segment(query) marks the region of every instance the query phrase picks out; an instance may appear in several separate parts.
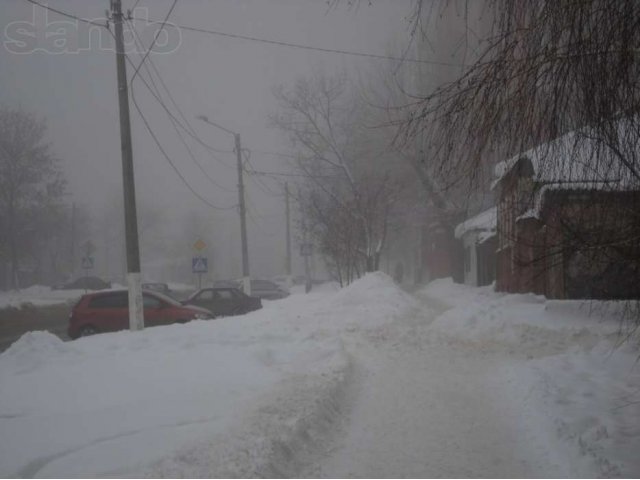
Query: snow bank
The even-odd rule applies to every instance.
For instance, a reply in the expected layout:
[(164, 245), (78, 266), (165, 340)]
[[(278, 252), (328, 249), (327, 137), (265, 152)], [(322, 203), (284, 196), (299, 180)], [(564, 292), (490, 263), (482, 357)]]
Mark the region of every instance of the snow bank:
[(223, 435), (210, 441), (185, 446), (176, 453), (152, 465), (136, 476), (152, 477), (231, 478), (271, 478), (296, 477), (301, 468), (330, 440), (345, 406), (347, 393), (352, 382), (351, 362), (345, 354), (336, 352), (334, 356), (316, 359), (315, 374), (296, 375), (283, 381), (269, 394), (260, 399), (259, 407), (247, 413), (244, 419)]
[(349, 383), (350, 362), (342, 344), (342, 336), (388, 322), (417, 305), (413, 299), (399, 290), (387, 276), (372, 274), (336, 293), (333, 285), (274, 302), (266, 302), (263, 309), (243, 316), (146, 329), (141, 332), (121, 332), (93, 336), (66, 343), (46, 332), (29, 332), (0, 356), (0, 476), (206, 476), (271, 476), (294, 475), (298, 464), (330, 436)]
[(552, 431), (564, 442), (569, 463), (583, 466), (584, 475), (636, 477), (640, 471), (640, 460), (637, 456), (640, 445), (640, 367), (637, 362), (640, 352), (634, 342), (619, 346), (620, 321), (616, 314), (622, 306), (617, 302), (549, 301), (542, 297), (530, 294), (512, 295), (493, 292), (491, 287), (477, 288), (455, 284), (450, 279), (434, 281), (418, 293), (426, 302), (438, 300), (443, 313), (430, 325), (430, 335), (454, 347), (471, 346), (487, 354), (509, 355), (510, 361), (496, 371), (495, 375), (503, 379), (513, 393), (512, 401), (521, 403), (530, 414), (522, 420), (530, 431)]
[(342, 289), (334, 296), (330, 305), (332, 309), (355, 311), (360, 316), (365, 316), (369, 321), (366, 325), (374, 327), (405, 316), (413, 310), (417, 309), (419, 304), (413, 297), (405, 292), (395, 283), (391, 277), (382, 272), (373, 272), (365, 275), (348, 286)]
[(85, 293), (84, 290), (53, 290), (49, 287), (35, 285), (19, 291), (14, 291), (0, 292), (0, 308), (5, 308), (9, 307), (18, 308), (22, 308), (29, 305), (38, 306), (44, 306), (68, 303), (74, 303)]
[[(603, 339), (613, 340), (618, 335), (620, 324), (616, 317), (611, 315), (611, 309), (592, 308), (597, 304), (578, 301), (547, 301), (545, 297), (531, 294), (506, 294), (493, 292), (491, 287), (478, 288), (455, 284), (449, 279), (438, 281), (422, 290), (419, 295), (426, 299), (438, 298), (444, 311), (432, 324), (432, 331), (458, 341), (465, 341), (489, 349), (502, 349), (529, 357), (560, 353), (573, 346), (589, 349)], [(446, 311), (446, 305), (455, 307)]]

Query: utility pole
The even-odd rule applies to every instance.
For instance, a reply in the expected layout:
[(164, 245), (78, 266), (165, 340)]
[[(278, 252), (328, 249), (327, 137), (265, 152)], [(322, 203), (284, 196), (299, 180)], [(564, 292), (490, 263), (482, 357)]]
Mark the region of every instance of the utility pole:
[[(240, 135), (238, 133), (234, 133), (235, 141), (235, 147), (237, 155), (238, 194), (239, 198), (239, 205), (241, 225), (242, 260), (242, 273), (245, 280), (245, 284), (249, 282), (249, 266), (248, 249), (246, 223), (246, 213), (244, 189), (243, 178), (243, 173), (242, 156)], [(250, 284), (245, 286), (245, 292), (250, 292)], [(247, 286), (249, 290), (246, 290)]]
[(72, 202), (71, 221), (71, 235), (70, 244), (71, 266), (71, 278), (75, 280), (75, 264), (76, 260), (75, 255), (75, 241), (76, 231), (75, 227), (76, 221), (76, 206), (75, 202)]
[(144, 328), (143, 305), (141, 281), (138, 236), (134, 176), (132, 146), (126, 66), (126, 55), (124, 47), (123, 30), (123, 17), (121, 0), (112, 0), (111, 5), (115, 33), (120, 123), (124, 202), (128, 292), (129, 290), (129, 325), (131, 330), (140, 330)]
[(288, 186), (288, 182), (285, 182), (285, 195), (286, 227), (286, 266), (287, 282), (291, 282), (292, 267), (291, 246), (290, 223), (290, 198)]
[(198, 115), (196, 118), (225, 132), (234, 136), (237, 159), (238, 192), (239, 202), (239, 209), (241, 225), (241, 239), (242, 261), (243, 288), (246, 295), (251, 295), (251, 289), (249, 263), (247, 235), (246, 222), (246, 213), (243, 177), (242, 152), (240, 134), (232, 131), (212, 121), (206, 115)]
[(309, 257), (311, 253), (308, 241), (308, 233), (307, 229), (308, 225), (307, 220), (303, 218), (302, 226), (303, 230), (303, 243), (302, 252), (304, 257), (305, 277), (305, 293), (309, 293), (311, 289), (312, 285), (310, 273), (309, 262)]

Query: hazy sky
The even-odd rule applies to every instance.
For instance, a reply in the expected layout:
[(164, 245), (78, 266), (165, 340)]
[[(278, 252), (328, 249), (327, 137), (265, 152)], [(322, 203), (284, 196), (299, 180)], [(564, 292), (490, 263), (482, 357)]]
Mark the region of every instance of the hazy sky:
[[(171, 53), (153, 54), (153, 60), (180, 107), (202, 138), (217, 148), (231, 151), (234, 138), (194, 119), (200, 113), (242, 135), (243, 146), (252, 150), (251, 162), (257, 170), (286, 171), (286, 164), (279, 158), (261, 152), (287, 152), (287, 144), (278, 131), (268, 127), (268, 115), (277, 109), (271, 88), (321, 70), (329, 74), (340, 70), (367, 71), (375, 60), (289, 48), (184, 31), (178, 48)], [(63, 161), (73, 198), (95, 210), (121, 197), (121, 165), (115, 56), (111, 48), (101, 49), (93, 36), (90, 51), (55, 54), (43, 52), (16, 54), (0, 48), (0, 104), (18, 106), (47, 118), (53, 149)], [(328, 11), (326, 0), (180, 0), (169, 20), (177, 24), (329, 48), (381, 54), (389, 53), (389, 45), (407, 42), (412, 0), (379, 0), (361, 3), (358, 9), (345, 5)], [(235, 210), (216, 212), (200, 203), (185, 187), (159, 151), (131, 105), (137, 198), (167, 208), (166, 222), (174, 221), (193, 208), (211, 213), (212, 222), (229, 233), (230, 243), (239, 226)], [(189, 157), (166, 116), (141, 82), (135, 81), (137, 99), (170, 157), (193, 188), (210, 202), (225, 207), (237, 204), (235, 163), (233, 153), (217, 153), (218, 161), (191, 140), (192, 150), (209, 175), (229, 191), (212, 186)], [(284, 208), (282, 198), (268, 194), (254, 180), (246, 179), (251, 218), (248, 223), (252, 269), (258, 273), (271, 273), (281, 268), (284, 251)], [(48, 22), (63, 20), (59, 15), (45, 13), (25, 0), (1, 0), (0, 11), (3, 32), (12, 21), (32, 21), (41, 34)], [(104, 18), (109, 0), (49, 0), (49, 5), (85, 18)], [(136, 16), (147, 14), (154, 20), (162, 20), (171, 6), (171, 0), (139, 0)], [(137, 25), (147, 45), (153, 36), (143, 23)], [(86, 40), (87, 26), (79, 26), (79, 35)], [(136, 0), (123, 0), (125, 10), (132, 7)], [(112, 47), (111, 37), (104, 36), (105, 46)], [(265, 179), (274, 191), (279, 187), (273, 181)], [(37, 46), (46, 46), (41, 37)], [(232, 248), (229, 255), (240, 255)]]

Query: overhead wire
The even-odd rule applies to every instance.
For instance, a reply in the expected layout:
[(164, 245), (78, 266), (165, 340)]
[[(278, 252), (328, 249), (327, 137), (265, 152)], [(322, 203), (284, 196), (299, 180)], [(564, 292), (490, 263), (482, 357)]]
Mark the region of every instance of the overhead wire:
[[(170, 117), (176, 121), (176, 125), (179, 127), (199, 144), (208, 150), (210, 155), (215, 161), (229, 169), (235, 168), (212, 154), (211, 151), (216, 151), (216, 148), (212, 147), (202, 140), (199, 136), (183, 125), (180, 121), (166, 105), (163, 101), (153, 90), (147, 81), (141, 77), (140, 79), (152, 95)], [(135, 63), (127, 56), (125, 56), (129, 64), (135, 67)]]
[(137, 76), (139, 71), (141, 67), (144, 63), (154, 47), (161, 32), (163, 31), (166, 24), (177, 4), (178, 0), (174, 0), (160, 27), (156, 32), (153, 40), (149, 48), (146, 52), (139, 64), (135, 70), (131, 78), (130, 83), (132, 83)]
[[(375, 54), (341, 49), (335, 49), (275, 40), (262, 38), (239, 34), (230, 33), (209, 29), (177, 24), (171, 25), (182, 30), (218, 36), (268, 44), (285, 47), (321, 52), (370, 58), (403, 62), (444, 66), (454, 67), (469, 66), (458, 63), (439, 61), (424, 60), (411, 58), (405, 58), (388, 55)], [(139, 19), (153, 23), (160, 23), (160, 22), (149, 19)]]
[(146, 117), (143, 113), (136, 99), (133, 85), (131, 91), (131, 95), (133, 103), (147, 130), (153, 139), (156, 145), (166, 160), (187, 188), (199, 199), (207, 205), (216, 210), (228, 210), (235, 209), (237, 205), (222, 207), (216, 205), (210, 202), (196, 191), (193, 188), (177, 168), (159, 141), (156, 135), (150, 125)]
[[(172, 125), (181, 142), (187, 151), (189, 156), (205, 177), (211, 184), (224, 191), (230, 192), (234, 191), (218, 183), (210, 176), (197, 159), (178, 128), (173, 117), (169, 116)], [(144, 67), (150, 81), (158, 96), (161, 98), (162, 96), (150, 70), (149, 65), (151, 66), (160, 82), (171, 99), (173, 98), (165, 83), (162, 79), (158, 70), (153, 62), (151, 56), (145, 59)], [(129, 21), (131, 30), (135, 41), (137, 45), (141, 45), (144, 51), (144, 45), (142, 40), (135, 29), (133, 23)], [(179, 110), (177, 104), (173, 101), (175, 107)]]
[(97, 21), (79, 17), (75, 15), (68, 13), (41, 3), (35, 0), (25, 0), (34, 5), (36, 5), (42, 8), (65, 17), (82, 22), (87, 24), (94, 25), (106, 28), (106, 21), (101, 23)]
[[(132, 101), (137, 112), (144, 123), (145, 127), (163, 156), (183, 183), (194, 196), (213, 209), (222, 211), (236, 209), (238, 205), (234, 205), (226, 207), (221, 207), (212, 203), (202, 196), (193, 188), (175, 165), (160, 142), (146, 117), (142, 111), (136, 99), (133, 83), (130, 84)], [(141, 76), (140, 78), (151, 93), (154, 93), (148, 83)], [(124, 53), (125, 60), (132, 65), (135, 65), (126, 53)], [(109, 32), (115, 39), (115, 35), (107, 28)], [(160, 98), (160, 103), (162, 103)]]
[[(434, 65), (456, 67), (472, 66), (466, 64), (429, 60), (425, 60), (410, 58), (405, 58), (388, 55), (374, 54), (341, 49), (334, 49), (268, 39), (196, 27), (172, 23), (170, 26), (183, 30), (206, 34), (255, 42), (285, 47), (321, 52), (385, 60)], [(103, 23), (79, 17), (41, 3), (35, 0), (25, 0), (28, 2), (63, 16), (89, 24), (106, 27)], [(147, 22), (153, 24), (159, 24), (166, 26), (167, 19), (160, 21), (131, 16), (131, 19)]]
[[(280, 196), (283, 194), (275, 192), (265, 183), (258, 177), (250, 176), (251, 180), (265, 193), (272, 196)], [(251, 162), (250, 155), (250, 151), (244, 150), (247, 152), (244, 158), (244, 163), (252, 169), (255, 169)], [(247, 174), (251, 173), (243, 164), (243, 169)]]

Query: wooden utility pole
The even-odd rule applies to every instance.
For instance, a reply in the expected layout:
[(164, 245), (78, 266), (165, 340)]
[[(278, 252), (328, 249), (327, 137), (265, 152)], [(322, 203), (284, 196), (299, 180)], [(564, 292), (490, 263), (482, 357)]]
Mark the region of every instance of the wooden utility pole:
[(246, 213), (244, 189), (241, 143), (240, 134), (234, 133), (237, 158), (238, 191), (241, 226), (242, 259), (242, 271), (243, 277), (248, 278), (249, 276), (249, 267), (248, 248), (246, 224)]
[(140, 330), (144, 328), (143, 308), (137, 222), (133, 160), (128, 91), (128, 85), (126, 69), (126, 55), (123, 36), (123, 17), (121, 0), (112, 0), (111, 6), (115, 33), (120, 122), (121, 146), (123, 179), (127, 272), (127, 278), (129, 294), (129, 325), (131, 330)]
[(75, 247), (76, 227), (75, 229), (76, 221), (76, 206), (75, 202), (72, 202), (71, 221), (71, 227), (70, 250), (71, 277), (70, 278), (75, 279), (75, 268), (76, 258), (75, 251)]
[[(289, 278), (292, 273), (291, 241), (290, 222), (290, 198), (289, 193), (288, 184), (289, 183), (285, 182), (285, 195), (286, 227), (286, 273)], [(290, 277), (289, 279), (286, 281), (290, 281)]]
[(206, 115), (198, 115), (197, 118), (225, 132), (234, 136), (235, 142), (235, 149), (237, 157), (238, 194), (239, 198), (239, 209), (241, 224), (241, 238), (242, 260), (242, 270), (244, 291), (247, 295), (251, 295), (251, 285), (250, 281), (248, 247), (246, 223), (246, 213), (244, 189), (243, 176), (243, 168), (241, 142), (240, 134), (232, 131), (212, 121)]

